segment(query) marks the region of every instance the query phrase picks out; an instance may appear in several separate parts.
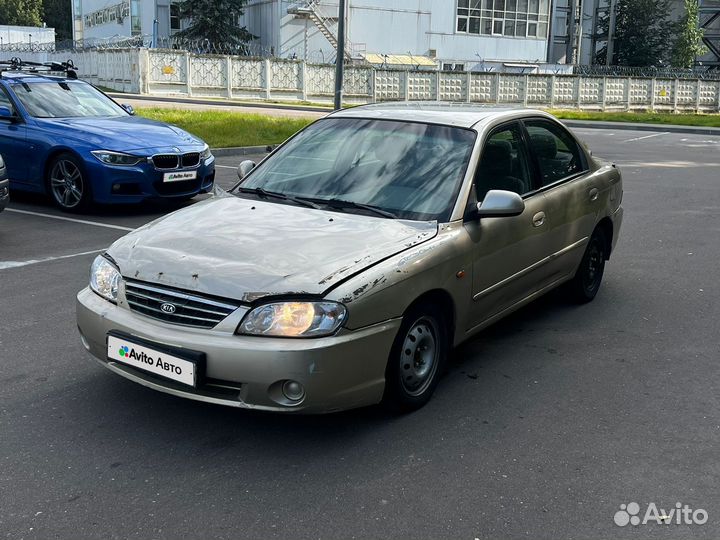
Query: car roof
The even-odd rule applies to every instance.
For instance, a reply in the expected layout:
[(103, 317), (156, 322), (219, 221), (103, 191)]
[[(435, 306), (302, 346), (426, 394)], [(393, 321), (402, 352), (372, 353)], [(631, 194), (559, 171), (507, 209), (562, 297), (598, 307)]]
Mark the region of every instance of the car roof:
[(364, 118), (429, 123), (467, 128), (475, 127), (479, 124), (492, 123), (497, 120), (521, 118), (531, 116), (541, 116), (553, 118), (548, 113), (534, 109), (530, 109), (520, 106), (508, 106), (504, 107), (467, 104), (436, 102), (389, 102), (354, 107), (331, 113), (332, 118)]
[(72, 79), (67, 77), (50, 75), (42, 73), (16, 71), (1, 71), (0, 78), (12, 82), (11, 81), (28, 83), (47, 82), (68, 82), (75, 81), (78, 79)]

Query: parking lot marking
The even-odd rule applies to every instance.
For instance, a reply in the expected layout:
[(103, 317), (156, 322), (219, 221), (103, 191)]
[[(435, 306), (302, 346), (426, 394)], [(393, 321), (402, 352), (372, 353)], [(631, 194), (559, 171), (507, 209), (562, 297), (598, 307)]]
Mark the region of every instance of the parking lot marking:
[(659, 133), (655, 133), (650, 135), (633, 138), (622, 141), (624, 142), (632, 142), (646, 139), (669, 134), (669, 132), (663, 132)]
[(215, 167), (217, 167), (231, 169), (236, 169), (238, 168), (234, 166), (230, 166), (215, 164)]
[(98, 253), (104, 251), (104, 248), (84, 252), (59, 256), (42, 258), (43, 259), (36, 259), (24, 261), (0, 261), (0, 270), (20, 267), (35, 264), (76, 257)]
[(16, 209), (12, 208), (7, 208), (6, 211), (11, 212), (42, 217), (59, 220), (71, 222), (96, 226), (106, 228), (127, 231), (133, 231), (133, 228), (110, 224), (103, 223), (60, 216)]

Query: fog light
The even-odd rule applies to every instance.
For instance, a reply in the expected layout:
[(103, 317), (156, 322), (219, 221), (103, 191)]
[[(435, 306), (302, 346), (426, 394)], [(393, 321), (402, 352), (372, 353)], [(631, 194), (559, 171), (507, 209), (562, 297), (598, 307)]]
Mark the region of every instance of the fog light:
[(289, 400), (294, 401), (300, 401), (305, 396), (305, 392), (304, 388), (301, 383), (296, 381), (288, 380), (283, 383), (282, 388), (283, 395)]
[(112, 190), (113, 192), (117, 192), (120, 191), (121, 187), (121, 185), (117, 183), (116, 183), (112, 185)]

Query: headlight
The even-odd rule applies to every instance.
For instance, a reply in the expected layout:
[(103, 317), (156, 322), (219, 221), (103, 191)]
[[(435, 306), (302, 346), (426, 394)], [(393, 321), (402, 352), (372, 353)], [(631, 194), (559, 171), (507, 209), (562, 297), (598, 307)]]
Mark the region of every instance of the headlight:
[(5, 164), (3, 159), (1, 154), (0, 157), (0, 168), (5, 168)]
[(91, 152), (98, 160), (106, 164), (124, 166), (131, 166), (136, 164), (144, 158), (128, 154), (117, 152), (102, 150), (96, 150)]
[(318, 337), (330, 335), (335, 332), (345, 319), (346, 315), (346, 308), (341, 304), (333, 302), (300, 302), (289, 301), (285, 302), (268, 303), (252, 309), (243, 319), (237, 330), (241, 334), (258, 335), (280, 337)]
[(212, 155), (211, 151), (208, 145), (206, 143), (205, 146), (201, 152), (200, 155), (200, 159), (203, 160), (210, 158)]
[(118, 286), (121, 279), (121, 275), (117, 268), (104, 257), (100, 255), (94, 259), (91, 269), (90, 276), (90, 288), (99, 295), (112, 302), (116, 302), (117, 298)]

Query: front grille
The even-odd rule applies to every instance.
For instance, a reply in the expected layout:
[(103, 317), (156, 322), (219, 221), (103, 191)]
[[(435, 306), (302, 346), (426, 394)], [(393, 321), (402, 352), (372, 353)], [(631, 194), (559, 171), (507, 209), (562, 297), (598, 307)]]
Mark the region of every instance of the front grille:
[[(131, 309), (142, 314), (168, 323), (189, 326), (205, 328), (213, 328), (241, 305), (225, 301), (219, 301), (203, 296), (133, 281), (126, 281), (126, 299)], [(170, 313), (160, 308), (165, 304), (170, 304), (175, 307), (175, 311)]]
[(182, 155), (181, 160), (182, 167), (194, 167), (198, 165), (200, 160), (200, 154), (196, 152), (192, 153), (187, 153)]
[(153, 156), (152, 159), (154, 166), (158, 169), (167, 170), (171, 169), (196, 167), (200, 162), (200, 153), (196, 152), (191, 152), (180, 155), (178, 154), (158, 154)]
[(174, 169), (178, 168), (179, 162), (179, 156), (175, 154), (159, 154), (152, 157), (153, 163), (156, 168), (161, 169)]

